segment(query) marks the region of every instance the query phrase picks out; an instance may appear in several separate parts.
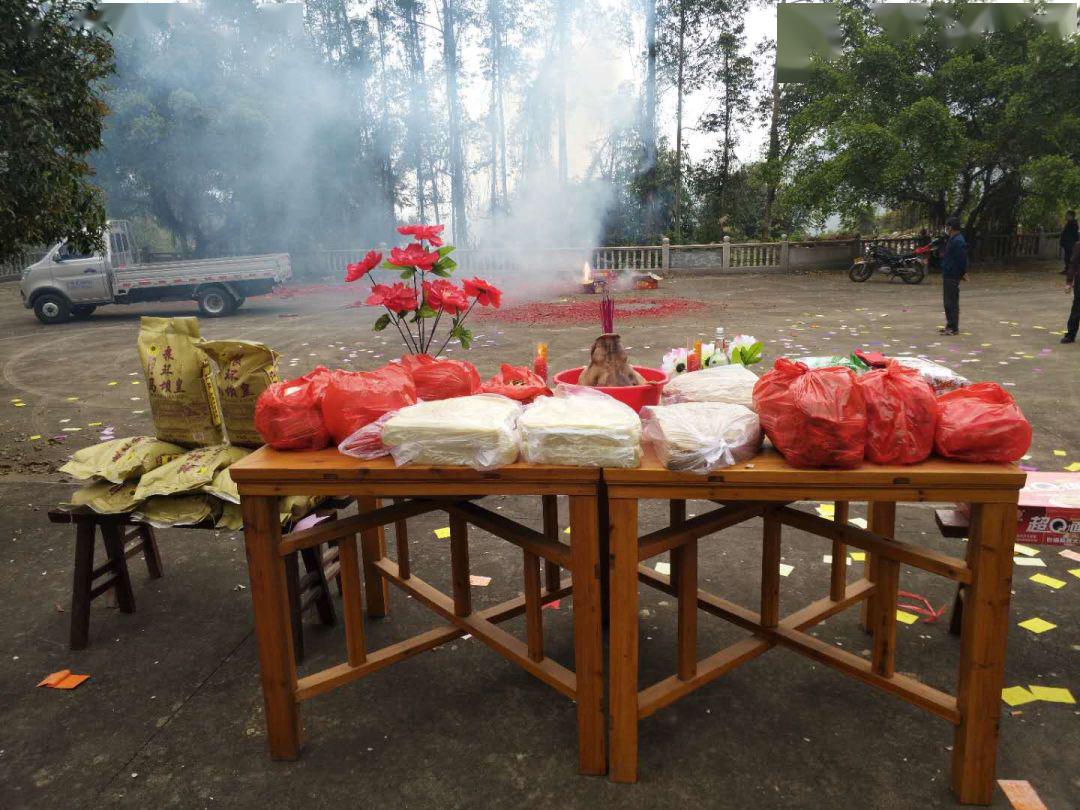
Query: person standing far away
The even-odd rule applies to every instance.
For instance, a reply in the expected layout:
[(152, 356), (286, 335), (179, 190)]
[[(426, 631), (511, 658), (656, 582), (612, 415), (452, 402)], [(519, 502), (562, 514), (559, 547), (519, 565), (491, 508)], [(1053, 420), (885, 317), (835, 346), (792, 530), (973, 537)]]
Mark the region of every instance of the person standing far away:
[(952, 217), (947, 220), (946, 227), (948, 238), (942, 255), (943, 296), (946, 324), (939, 332), (944, 335), (957, 335), (959, 331), (959, 283), (966, 280), (968, 259), (966, 241), (960, 229), (960, 221), (958, 217)]
[(1080, 225), (1076, 218), (1076, 211), (1069, 209), (1066, 213), (1066, 223), (1062, 230), (1059, 240), (1059, 244), (1064, 262), (1064, 268), (1061, 272), (1067, 274), (1069, 269), (1074, 247), (1080, 240)]
[(1080, 281), (1078, 277), (1080, 273), (1080, 240), (1074, 244), (1067, 266), (1066, 290), (1072, 292), (1073, 297), (1071, 309), (1066, 331), (1060, 342), (1064, 344), (1070, 344), (1075, 342), (1080, 322)]

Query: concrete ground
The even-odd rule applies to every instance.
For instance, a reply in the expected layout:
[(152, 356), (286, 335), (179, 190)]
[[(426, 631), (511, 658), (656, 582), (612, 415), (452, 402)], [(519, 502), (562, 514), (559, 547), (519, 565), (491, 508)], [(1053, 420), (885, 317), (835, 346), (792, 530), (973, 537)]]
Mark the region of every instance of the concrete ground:
[[(94, 443), (110, 424), (120, 437), (152, 431), (135, 348), (139, 314), (195, 314), (192, 305), (105, 308), (88, 321), (44, 328), (19, 303), (15, 285), (0, 286), (0, 502), (3, 595), (0, 602), (0, 803), (6, 807), (137, 806), (523, 806), (913, 808), (949, 806), (950, 727), (935, 717), (785, 650), (774, 650), (647, 720), (641, 730), (641, 781), (634, 787), (577, 775), (573, 705), (474, 640), (459, 641), (303, 705), (306, 751), (295, 763), (273, 763), (267, 755), (242, 538), (234, 533), (172, 530), (160, 533), (166, 576), (155, 582), (132, 560), (138, 613), (123, 616), (99, 599), (92, 610), (90, 648), (76, 653), (67, 648), (73, 545), (71, 531), (48, 524), (44, 513), (72, 489), (56, 469), (72, 450)], [(915, 288), (876, 279), (857, 286), (838, 273), (674, 279), (652, 296), (703, 300), (705, 309), (660, 320), (617, 316), (617, 325), (638, 364), (658, 364), (663, 349), (711, 332), (717, 324), (766, 339), (766, 363), (781, 353), (838, 353), (863, 345), (938, 357), (973, 378), (1007, 382), (1036, 429), (1029, 465), (1050, 471), (1080, 460), (1080, 347), (1057, 344), (1069, 302), (1053, 265), (1041, 264), (1008, 272), (976, 271), (962, 294), (962, 336), (940, 339), (940, 288), (935, 278)], [(372, 312), (344, 306), (360, 292), (308, 288), (299, 295), (252, 300), (232, 319), (202, 322), (205, 336), (263, 340), (281, 352), (286, 371), (304, 372), (316, 363), (372, 368), (398, 351), (393, 339), (369, 332)], [(1006, 684), (1066, 686), (1080, 697), (1075, 564), (1044, 547), (1045, 572), (1069, 583), (1059, 591), (1028, 581), (1032, 568), (1016, 569)], [(1002, 712), (998, 776), (1030, 781), (1051, 809), (1080, 806), (1079, 706), (1038, 702)], [(537, 339), (551, 343), (551, 369), (580, 365), (599, 325), (477, 323), (478, 343), (467, 354), (487, 376), (502, 362), (527, 363)], [(745, 605), (755, 605), (759, 576), (759, 527), (750, 523), (701, 543), (703, 585)], [(943, 689), (954, 690), (959, 643), (941, 622), (898, 627), (898, 668)], [(782, 582), (785, 613), (822, 596), (827, 589), (826, 542), (789, 529), (784, 536), (784, 561), (795, 568)], [(642, 683), (650, 683), (674, 671), (674, 601), (650, 590), (642, 593)], [(490, 587), (474, 589), (479, 607), (520, 593), (520, 551), (474, 530), (474, 573), (492, 576)], [(428, 628), (439, 620), (394, 591), (391, 617), (367, 622), (371, 648)], [(431, 534), (446, 518), (415, 520), (414, 569), (432, 582), (448, 588), (448, 548)], [(900, 534), (957, 555), (959, 542), (939, 538), (928, 505), (900, 507)], [(308, 673), (343, 659), (343, 631), (308, 621)], [(549, 653), (572, 664), (570, 616), (566, 603), (544, 613)], [(817, 628), (820, 638), (865, 654), (868, 641), (848, 612)], [(901, 586), (942, 607), (953, 598), (948, 582), (905, 568)], [(739, 631), (703, 616), (699, 637), (702, 656), (739, 637)], [(44, 675), (64, 667), (93, 677), (71, 692), (33, 688)], [(497, 502), (508, 515), (539, 523), (539, 504), (525, 498)], [(1015, 625), (1036, 615), (1058, 626), (1039, 636)], [(667, 510), (655, 502), (642, 511), (644, 529), (661, 525)], [(999, 791), (993, 806), (1009, 806)]]

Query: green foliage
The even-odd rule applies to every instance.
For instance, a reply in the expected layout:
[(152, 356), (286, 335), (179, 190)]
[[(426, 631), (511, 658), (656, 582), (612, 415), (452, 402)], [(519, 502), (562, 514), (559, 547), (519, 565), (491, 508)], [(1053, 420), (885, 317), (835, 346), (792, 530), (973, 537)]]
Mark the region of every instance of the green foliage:
[(391, 315), (388, 313), (384, 313), (377, 318), (373, 325), (373, 331), (383, 331), (391, 324)]
[(1078, 186), (1075, 165), (1080, 155), (1080, 114), (1074, 101), (1080, 96), (1080, 40), (1044, 34), (1033, 23), (961, 43), (943, 41), (942, 28), (961, 3), (932, 4), (929, 23), (923, 32), (899, 44), (888, 41), (869, 14), (855, 9), (844, 12), (844, 54), (833, 62), (818, 62), (804, 87), (805, 105), (791, 121), (791, 133), (799, 144), (793, 183), (784, 196), (788, 202), (813, 212), (819, 220), (836, 211), (850, 225), (879, 209), (916, 205), (925, 221), (939, 227), (949, 215), (963, 216), (970, 231), (1013, 230), (1021, 216), (1027, 225), (1052, 225), (1062, 206), (1075, 201)]
[(731, 353), (730, 360), (732, 364), (740, 364), (744, 366), (748, 366), (760, 362), (762, 358), (763, 343), (759, 341), (749, 345), (735, 347)]
[(0, 236), (0, 261), (31, 245), (49, 244), (67, 237), (86, 252), (98, 246), (106, 217), (99, 190), (92, 185), (87, 156), (101, 145), (102, 121), (108, 110), (102, 98), (101, 82), (112, 70), (112, 50), (102, 32), (79, 26), (78, 20), (93, 7), (89, 4), (70, 0), (22, 0), (4, 5), (0, 20)]

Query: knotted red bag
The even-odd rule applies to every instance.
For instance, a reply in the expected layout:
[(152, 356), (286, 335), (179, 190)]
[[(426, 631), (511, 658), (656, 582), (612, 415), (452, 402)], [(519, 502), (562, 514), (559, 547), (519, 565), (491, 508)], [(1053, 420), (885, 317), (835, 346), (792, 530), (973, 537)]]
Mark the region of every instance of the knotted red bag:
[(474, 365), (465, 361), (433, 358), (427, 354), (402, 356), (401, 365), (411, 376), (416, 388), (417, 396), (420, 400), (431, 401), (471, 395), (479, 392), (481, 382), (479, 374)]
[(865, 404), (854, 374), (849, 368), (831, 367), (810, 370), (803, 364), (780, 358), (771, 370), (762, 376), (755, 385), (753, 393), (754, 403), (764, 430), (773, 444), (789, 463), (798, 467), (856, 467), (864, 458), (867, 419)]
[(938, 415), (937, 401), (932, 389), (915, 370), (889, 360), (884, 368), (874, 369), (856, 378), (866, 404), (867, 422), (866, 459), (879, 464), (912, 464), (925, 460), (932, 452)]
[(1011, 396), (996, 383), (979, 383), (944, 394), (938, 398), (939, 416), (935, 438), (936, 452), (946, 458), (970, 462), (1011, 462), (1019, 460), (1028, 450), (1032, 436), (1032, 428)]
[(399, 364), (388, 364), (372, 372), (352, 372), (337, 370), (330, 374), (322, 401), (322, 415), (335, 444), (339, 444), (355, 431), (374, 421), (387, 412), (413, 404), (417, 401), (417, 390), (409, 374)]
[(318, 450), (328, 446), (330, 439), (321, 411), (321, 400), (331, 372), (323, 366), (317, 366), (312, 372), (294, 380), (272, 384), (259, 396), (255, 406), (254, 425), (265, 443), (278, 450)]
[(480, 393), (495, 393), (525, 403), (532, 402), (537, 396), (550, 396), (551, 392), (543, 379), (527, 367), (502, 364), (499, 372), (484, 383), (480, 388)]

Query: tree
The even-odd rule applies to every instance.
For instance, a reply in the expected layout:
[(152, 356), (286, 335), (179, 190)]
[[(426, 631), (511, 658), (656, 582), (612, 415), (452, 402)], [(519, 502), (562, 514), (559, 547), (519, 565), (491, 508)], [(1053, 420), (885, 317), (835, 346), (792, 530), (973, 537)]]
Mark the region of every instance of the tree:
[(102, 122), (108, 110), (104, 100), (102, 80), (113, 70), (113, 51), (101, 30), (79, 25), (80, 19), (94, 10), (90, 4), (68, 0), (30, 0), (5, 5), (0, 21), (0, 216), (0, 260), (15, 255), (27, 246), (49, 244), (66, 237), (86, 251), (98, 245), (105, 225), (105, 211), (100, 192), (91, 182), (93, 173), (87, 157), (102, 143)]
[(463, 118), (458, 87), (459, 66), (458, 59), (459, 14), (456, 5), (456, 0), (442, 0), (442, 23), (443, 61), (448, 112), (449, 168), (451, 187), (451, 203), (453, 218), (453, 239), (459, 245), (466, 246), (469, 240), (466, 207), (466, 175), (464, 150), (462, 141), (463, 131)]
[(800, 144), (791, 196), (823, 217), (836, 210), (852, 220), (862, 211), (916, 204), (930, 223), (940, 227), (948, 216), (962, 216), (970, 233), (1011, 232), (1026, 212), (1035, 219), (1044, 216), (1055, 195), (1076, 194), (1073, 170), (1058, 176), (1057, 169), (1072, 168), (1080, 158), (1080, 117), (1073, 102), (1080, 90), (1080, 42), (1075, 35), (1065, 38), (1043, 33), (1031, 22), (946, 47), (942, 35), (943, 27), (961, 4), (932, 5), (926, 30), (900, 43), (889, 41), (870, 15), (856, 9), (843, 12), (844, 49), (837, 61), (818, 63), (804, 89), (807, 105), (791, 120), (791, 138)]
[(646, 71), (644, 86), (642, 125), (642, 156), (639, 182), (643, 196), (646, 238), (651, 241), (660, 232), (657, 213), (657, 151), (656, 110), (658, 97), (657, 88), (657, 0), (645, 0), (645, 25)]
[(720, 134), (720, 144), (717, 151), (718, 169), (716, 176), (718, 190), (716, 215), (723, 226), (728, 210), (725, 198), (725, 190), (733, 169), (738, 124), (749, 113), (752, 103), (755, 78), (752, 58), (744, 53), (745, 39), (743, 16), (745, 5), (736, 6), (731, 4), (721, 18), (717, 31), (710, 44), (715, 58), (709, 81), (717, 90), (716, 108), (701, 117), (701, 126), (703, 130)]

